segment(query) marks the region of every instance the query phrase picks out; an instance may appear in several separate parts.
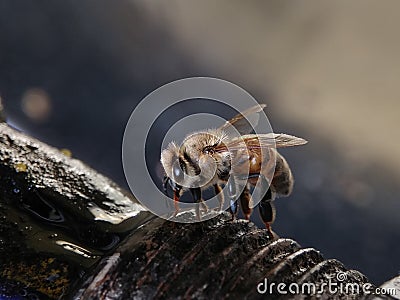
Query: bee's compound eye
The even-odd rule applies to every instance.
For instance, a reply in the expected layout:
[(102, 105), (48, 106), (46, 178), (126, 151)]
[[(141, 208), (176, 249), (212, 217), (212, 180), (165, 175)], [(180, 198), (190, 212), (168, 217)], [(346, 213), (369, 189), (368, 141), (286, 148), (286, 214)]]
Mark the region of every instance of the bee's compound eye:
[(181, 168), (179, 163), (177, 162), (175, 162), (172, 167), (173, 179), (176, 182), (182, 182), (184, 178), (184, 174), (182, 168)]
[(206, 147), (203, 149), (203, 153), (207, 154), (212, 155), (216, 152), (215, 151), (213, 147)]

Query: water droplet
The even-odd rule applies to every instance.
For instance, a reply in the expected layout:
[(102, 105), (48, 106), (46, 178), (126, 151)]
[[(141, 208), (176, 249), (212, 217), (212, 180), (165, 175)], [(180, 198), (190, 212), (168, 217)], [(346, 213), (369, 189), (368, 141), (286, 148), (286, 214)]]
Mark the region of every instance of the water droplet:
[(58, 236), (58, 234), (56, 233), (54, 233), (50, 235), (49, 238), (52, 239), (59, 237)]

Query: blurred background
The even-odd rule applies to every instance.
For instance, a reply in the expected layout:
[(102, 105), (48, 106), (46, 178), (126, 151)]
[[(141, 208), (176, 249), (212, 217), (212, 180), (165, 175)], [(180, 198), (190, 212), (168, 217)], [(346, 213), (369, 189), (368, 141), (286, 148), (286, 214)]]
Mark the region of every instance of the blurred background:
[[(338, 258), (348, 267), (360, 270), (378, 285), (400, 272), (400, 200), (400, 145), (397, 131), (400, 124), (400, 37), (398, 33), (400, 1), (280, 1), (170, 1), (166, 2), (146, 1), (17, 1), (0, 1), (0, 93), (10, 124), (56, 147), (70, 149), (74, 155), (127, 188), (122, 169), (121, 146), (124, 129), (131, 112), (140, 100), (157, 87), (177, 79), (193, 76), (210, 76), (228, 80), (246, 89), (259, 101), (268, 104), (267, 114), (275, 131), (294, 134), (310, 140), (307, 146), (282, 151), (292, 167), (296, 180), (294, 194), (276, 201), (278, 215), (273, 229), (281, 236), (294, 238), (304, 246), (316, 247), (328, 258)], [(252, 219), (259, 222), (257, 212)]]

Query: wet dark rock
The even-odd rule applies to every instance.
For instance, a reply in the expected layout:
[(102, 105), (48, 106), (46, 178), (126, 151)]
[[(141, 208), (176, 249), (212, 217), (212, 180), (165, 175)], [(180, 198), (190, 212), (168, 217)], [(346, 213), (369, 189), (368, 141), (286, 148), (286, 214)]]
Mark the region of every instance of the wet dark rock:
[(85, 283), (76, 297), (86, 299), (263, 299), (267, 297), (287, 299), (302, 299), (307, 296), (307, 292), (303, 295), (283, 295), (277, 292), (276, 288), (263, 294), (256, 289), (266, 278), (269, 284), (285, 283), (288, 287), (290, 284), (315, 283), (315, 293), (309, 293), (308, 297), (331, 299), (360, 299), (368, 296), (361, 291), (356, 294), (341, 292), (330, 294), (327, 285), (329, 281), (340, 284), (337, 274), (344, 274), (344, 283), (362, 286), (370, 281), (358, 271), (346, 269), (338, 260), (325, 260), (317, 250), (310, 248), (303, 249), (294, 240), (281, 238), (271, 240), (265, 230), (256, 228), (252, 223), (242, 220), (231, 222), (229, 214), (222, 214), (218, 217), (198, 224), (179, 224), (158, 220), (151, 221), (137, 230), (116, 249), (113, 256), (103, 260), (92, 278)]
[(382, 284), (380, 287), (386, 291), (392, 291), (392, 295), (395, 295), (394, 299), (400, 299), (400, 275)]
[[(128, 234), (153, 216), (142, 208), (132, 196), (124, 191), (111, 181), (79, 161), (66, 156), (59, 150), (48, 146), (9, 127), (4, 123), (0, 123), (0, 280), (15, 281), (51, 298), (57, 298), (68, 295), (91, 268), (98, 264), (101, 258), (111, 252)], [(7, 284), (8, 288), (16, 285)]]

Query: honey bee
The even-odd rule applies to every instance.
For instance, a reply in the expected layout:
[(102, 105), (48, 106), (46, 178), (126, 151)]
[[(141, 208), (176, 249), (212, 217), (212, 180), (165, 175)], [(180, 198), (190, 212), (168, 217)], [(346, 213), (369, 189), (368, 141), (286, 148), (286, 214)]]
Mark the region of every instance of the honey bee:
[[(163, 183), (164, 193), (168, 196), (168, 185), (172, 188), (175, 207), (175, 216), (179, 209), (179, 200), (185, 190), (190, 190), (194, 201), (198, 203), (196, 210), (197, 215), (200, 219), (200, 205), (204, 210), (208, 210), (202, 198), (202, 190), (213, 187), (219, 201), (219, 209), (221, 209), (224, 201), (221, 185), (226, 185), (230, 202), (229, 210), (233, 221), (237, 215), (239, 199), (244, 216), (248, 220), (252, 212), (252, 198), (260, 200), (257, 204), (261, 218), (272, 238), (271, 225), (274, 221), (276, 213), (273, 202), (276, 196), (288, 196), (292, 192), (294, 180), (290, 167), (284, 157), (275, 148), (303, 145), (308, 141), (291, 135), (270, 133), (266, 134), (252, 134), (253, 126), (245, 118), (257, 120), (266, 105), (258, 105), (248, 109), (232, 118), (219, 128), (206, 130), (189, 134), (179, 146), (172, 141), (161, 153), (161, 163), (166, 174)], [(226, 133), (233, 126), (241, 136), (231, 137)], [(257, 195), (256, 187), (260, 188)], [(254, 187), (253, 194), (249, 191)], [(240, 190), (238, 184), (242, 185)]]

